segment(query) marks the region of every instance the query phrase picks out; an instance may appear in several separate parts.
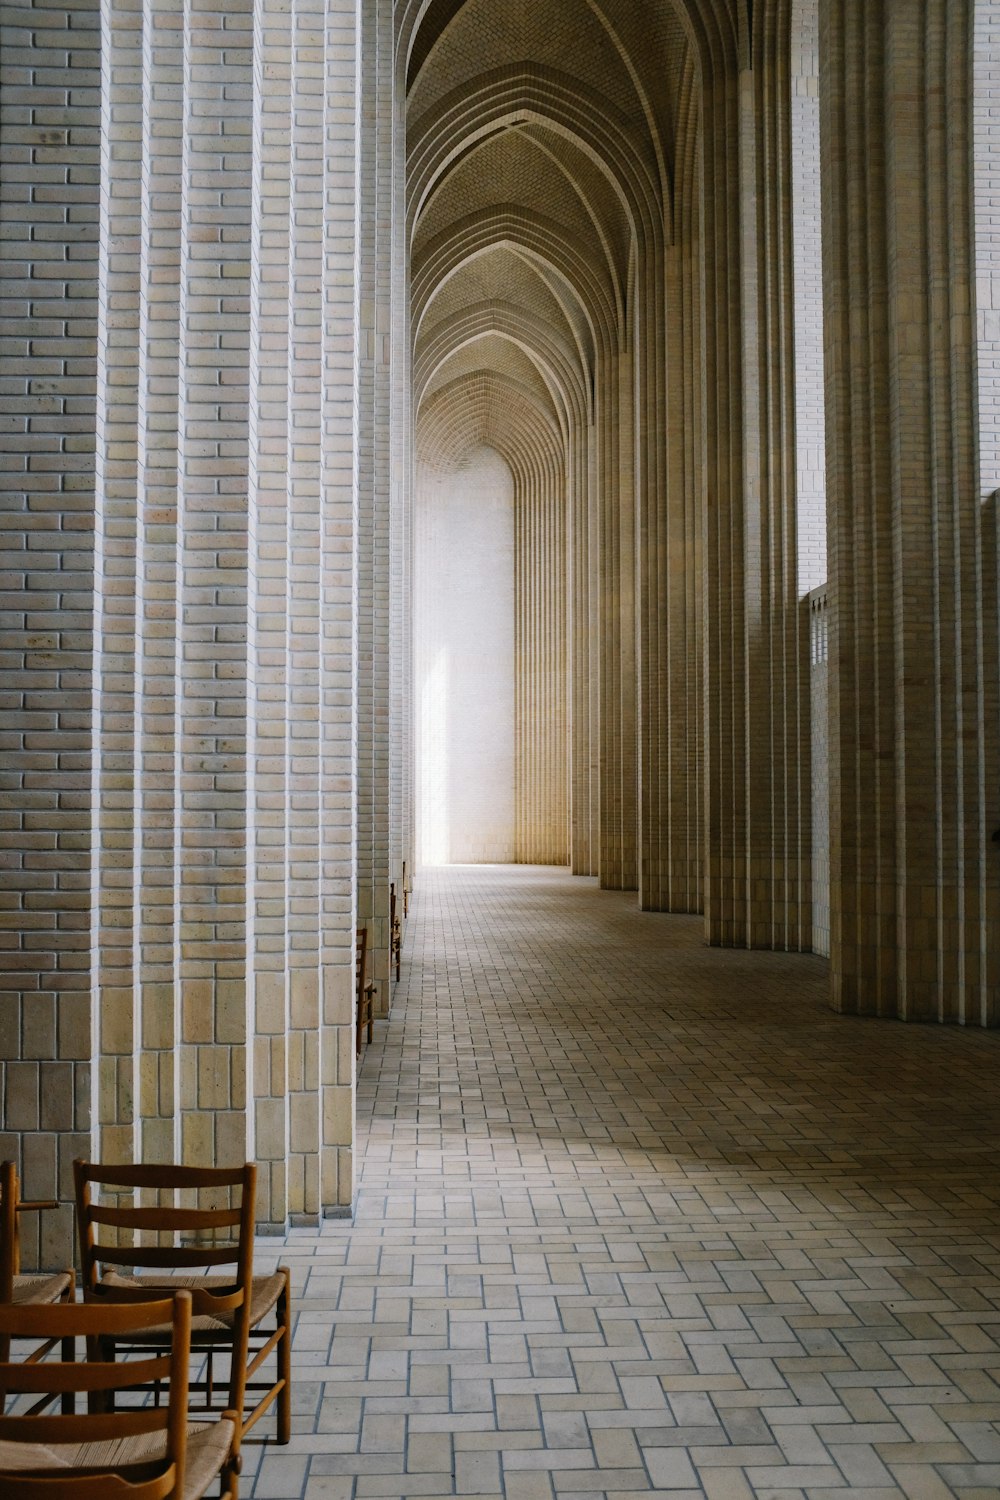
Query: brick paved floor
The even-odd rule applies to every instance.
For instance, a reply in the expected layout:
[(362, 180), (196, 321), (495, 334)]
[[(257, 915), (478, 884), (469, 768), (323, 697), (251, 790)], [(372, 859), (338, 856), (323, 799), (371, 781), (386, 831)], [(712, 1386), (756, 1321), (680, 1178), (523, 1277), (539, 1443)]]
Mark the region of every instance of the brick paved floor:
[(637, 913), (633, 900), (554, 870), (484, 867), (425, 872), (413, 899), (393, 1013), (364, 1059), (358, 1107), (363, 1170), (356, 1222), (294, 1233), (285, 1246), (300, 1289), (295, 1354), (296, 1435), (290, 1448), (250, 1449), (243, 1494), (269, 1500), (504, 1494), (514, 1500), (622, 1500), (652, 1493), (714, 1499), (869, 1496), (993, 1500), (1000, 1494), (1000, 1191), (997, 1172), (1000, 1036), (835, 1017), (825, 1006), (826, 966), (816, 958), (705, 949), (699, 920)]

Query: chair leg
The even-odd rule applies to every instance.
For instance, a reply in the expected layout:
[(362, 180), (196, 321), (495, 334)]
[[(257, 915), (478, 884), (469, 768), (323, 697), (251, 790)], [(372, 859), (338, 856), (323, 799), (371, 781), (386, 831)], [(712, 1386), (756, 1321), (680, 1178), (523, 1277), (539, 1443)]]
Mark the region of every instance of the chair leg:
[[(76, 1339), (71, 1337), (62, 1341), (61, 1356), (64, 1363), (75, 1362), (76, 1352)], [(76, 1403), (74, 1392), (68, 1391), (63, 1393), (61, 1400), (61, 1410), (64, 1415), (74, 1415)], [(70, 1275), (70, 1283), (61, 1300), (63, 1305), (73, 1305), (75, 1301), (76, 1286), (75, 1281), (75, 1273), (71, 1268)]]
[(277, 1347), (278, 1376), (283, 1382), (278, 1398), (277, 1427), (277, 1444), (288, 1444), (291, 1437), (291, 1339), (292, 1335), (290, 1313), (290, 1270), (283, 1266), (284, 1288), (279, 1297), (276, 1310), (279, 1325), (284, 1329)]
[(220, 1485), (219, 1492), (220, 1500), (238, 1500), (239, 1475), (241, 1474), (243, 1465), (242, 1454), (239, 1448), (241, 1415), (232, 1410), (228, 1410), (223, 1414), (233, 1421), (235, 1429), (233, 1449), (223, 1466), (219, 1474)]
[[(71, 1363), (75, 1361), (76, 1349), (76, 1340), (72, 1336), (61, 1341), (61, 1358), (63, 1363)], [(60, 1404), (60, 1410), (63, 1415), (73, 1415), (76, 1409), (75, 1392), (69, 1390), (62, 1393)]]
[[(116, 1346), (112, 1339), (94, 1336), (86, 1338), (88, 1362), (114, 1362), (116, 1358)], [(113, 1412), (115, 1408), (114, 1392), (90, 1391), (87, 1397), (87, 1409), (91, 1414)]]

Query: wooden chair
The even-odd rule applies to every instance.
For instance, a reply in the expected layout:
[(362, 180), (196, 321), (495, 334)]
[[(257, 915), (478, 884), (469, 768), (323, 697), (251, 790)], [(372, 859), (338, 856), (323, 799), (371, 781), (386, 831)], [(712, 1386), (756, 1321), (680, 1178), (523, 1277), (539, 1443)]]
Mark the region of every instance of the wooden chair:
[[(256, 1167), (252, 1163), (233, 1169), (207, 1169), (173, 1165), (111, 1166), (75, 1161), (74, 1166), (83, 1291), (86, 1302), (128, 1302), (158, 1297), (182, 1287), (191, 1291), (193, 1302), (192, 1349), (207, 1353), (207, 1373), (191, 1388), (204, 1393), (204, 1412), (216, 1412), (213, 1355), (231, 1354), (225, 1407), (240, 1413), (242, 1435), (276, 1402), (278, 1443), (288, 1443), (291, 1434), (290, 1277), (287, 1266), (270, 1275), (252, 1275)], [(169, 1334), (164, 1327), (119, 1342), (131, 1352), (161, 1348)], [(272, 1351), (276, 1356), (276, 1379), (253, 1379)], [(157, 1196), (157, 1206), (143, 1206), (131, 1201), (134, 1190)], [(206, 1274), (206, 1269), (235, 1264), (235, 1275)], [(92, 1201), (92, 1184), (104, 1193), (99, 1204)], [(262, 1326), (273, 1312), (274, 1329)], [(184, 1206), (176, 1205), (176, 1193), (184, 1194)], [(136, 1274), (139, 1267), (149, 1268), (149, 1274)]]
[(363, 1043), (363, 1034), (366, 1030), (368, 1044), (373, 1040), (374, 996), (378, 987), (373, 983), (366, 983), (367, 940), (368, 936), (367, 925), (356, 928), (356, 1055), (360, 1055)]
[[(72, 1270), (49, 1274), (43, 1273), (21, 1274), (20, 1220), (22, 1213), (47, 1210), (58, 1206), (56, 1201), (29, 1201), (20, 1199), (19, 1182), (15, 1163), (6, 1160), (0, 1166), (0, 1304), (14, 1304), (18, 1306), (49, 1305), (62, 1301), (72, 1302), (75, 1295), (75, 1278)], [(0, 1362), (10, 1359), (9, 1336), (0, 1333)], [(27, 1356), (29, 1362), (39, 1361), (52, 1345), (42, 1345)]]
[[(0, 1307), (0, 1333), (6, 1339), (25, 1337), (63, 1344), (70, 1357), (59, 1363), (0, 1363), (0, 1389), (9, 1395), (39, 1397), (27, 1410), (0, 1414), (0, 1492), (6, 1500), (199, 1500), (218, 1476), (221, 1496), (236, 1500), (239, 1468), (239, 1422), (235, 1412), (226, 1412), (216, 1423), (189, 1423), (187, 1406), (192, 1314), (192, 1294), (182, 1290), (174, 1298), (129, 1305), (11, 1305)], [(166, 1329), (164, 1347), (156, 1357), (138, 1362), (76, 1362), (72, 1357), (74, 1339), (82, 1336), (95, 1345), (141, 1341), (158, 1328)], [(169, 1384), (168, 1404), (96, 1410), (139, 1377)], [(76, 1413), (76, 1393), (87, 1393), (90, 1411)], [(57, 1397), (65, 1403), (62, 1415), (45, 1413)], [(111, 1397), (95, 1403), (94, 1396)]]
[(395, 882), (390, 884), (390, 964), (394, 964), (396, 982), (400, 980), (401, 948), (401, 923), (398, 911)]
[(407, 868), (405, 860), (402, 865), (402, 875), (403, 915), (404, 919), (408, 917), (408, 908), (410, 891), (410, 887), (407, 878)]

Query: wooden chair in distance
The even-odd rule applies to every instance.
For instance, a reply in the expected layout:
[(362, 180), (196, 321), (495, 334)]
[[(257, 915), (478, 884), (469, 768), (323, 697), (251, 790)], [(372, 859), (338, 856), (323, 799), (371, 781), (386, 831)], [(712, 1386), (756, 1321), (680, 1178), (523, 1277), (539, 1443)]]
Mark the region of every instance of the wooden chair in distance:
[(395, 979), (398, 983), (400, 977), (402, 935), (395, 883), (390, 883), (390, 963), (395, 969)]
[[(182, 1290), (174, 1298), (130, 1304), (0, 1306), (0, 1336), (6, 1339), (26, 1337), (64, 1346), (70, 1356), (61, 1362), (0, 1363), (0, 1392), (39, 1398), (27, 1409), (5, 1414), (0, 1404), (0, 1492), (6, 1500), (201, 1500), (215, 1479), (220, 1478), (220, 1496), (236, 1500), (240, 1429), (236, 1412), (225, 1412), (216, 1423), (189, 1423), (187, 1405), (192, 1313), (192, 1294)], [(83, 1337), (94, 1345), (141, 1340), (159, 1327), (167, 1330), (162, 1349), (154, 1358), (140, 1362), (77, 1362), (72, 1357), (74, 1339)], [(146, 1380), (168, 1383), (168, 1403), (109, 1409), (117, 1392), (133, 1385), (138, 1373)], [(75, 1411), (77, 1393), (86, 1393), (88, 1412)], [(63, 1402), (62, 1414), (45, 1414), (56, 1398)]]
[(377, 988), (375, 984), (366, 982), (367, 945), (368, 931), (366, 925), (356, 928), (356, 1054), (360, 1056), (365, 1031), (368, 1044), (373, 1040), (374, 998)]
[[(86, 1302), (126, 1302), (159, 1297), (180, 1287), (190, 1290), (193, 1298), (192, 1349), (207, 1354), (206, 1378), (192, 1383), (192, 1389), (204, 1393), (204, 1404), (193, 1411), (216, 1412), (213, 1355), (231, 1354), (225, 1407), (240, 1413), (242, 1436), (276, 1402), (278, 1443), (288, 1443), (291, 1434), (290, 1277), (287, 1266), (270, 1275), (252, 1275), (256, 1169), (252, 1163), (230, 1170), (169, 1165), (112, 1166), (75, 1161), (74, 1165), (83, 1293)], [(159, 1349), (169, 1336), (165, 1327), (120, 1341), (130, 1354)], [(274, 1352), (277, 1366), (276, 1378), (255, 1379), (264, 1362)], [(133, 1193), (156, 1195), (157, 1206), (144, 1206), (130, 1200)], [(192, 1198), (202, 1204), (208, 1195), (216, 1206), (187, 1206)], [(236, 1266), (230, 1275), (218, 1275), (216, 1267)], [(101, 1202), (92, 1201), (92, 1186), (102, 1192)], [(274, 1329), (262, 1326), (273, 1312)], [(184, 1195), (185, 1207), (176, 1204), (176, 1193)]]
[[(21, 1274), (21, 1253), (20, 1220), (23, 1213), (55, 1209), (58, 1205), (56, 1201), (29, 1201), (20, 1199), (19, 1179), (14, 1161), (5, 1161), (0, 1166), (0, 1304), (14, 1304), (18, 1306), (44, 1305), (73, 1300), (75, 1293), (75, 1281), (72, 1269), (52, 1274), (40, 1273)], [(0, 1360), (7, 1361), (10, 1356), (9, 1336), (0, 1334)], [(44, 1345), (33, 1350), (27, 1357), (31, 1363), (40, 1359), (50, 1346)]]

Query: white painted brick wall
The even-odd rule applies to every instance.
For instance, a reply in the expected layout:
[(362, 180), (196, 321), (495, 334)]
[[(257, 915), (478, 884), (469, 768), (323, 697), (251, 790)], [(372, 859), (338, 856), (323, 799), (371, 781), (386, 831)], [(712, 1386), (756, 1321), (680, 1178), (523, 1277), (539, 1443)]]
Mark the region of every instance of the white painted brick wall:
[(416, 498), (414, 585), (415, 631), (415, 697), (417, 716), (418, 861), (427, 863), (512, 861), (515, 841), (514, 768), (514, 489), (509, 468), (492, 449), (474, 449), (460, 467), (444, 473), (421, 465)]

